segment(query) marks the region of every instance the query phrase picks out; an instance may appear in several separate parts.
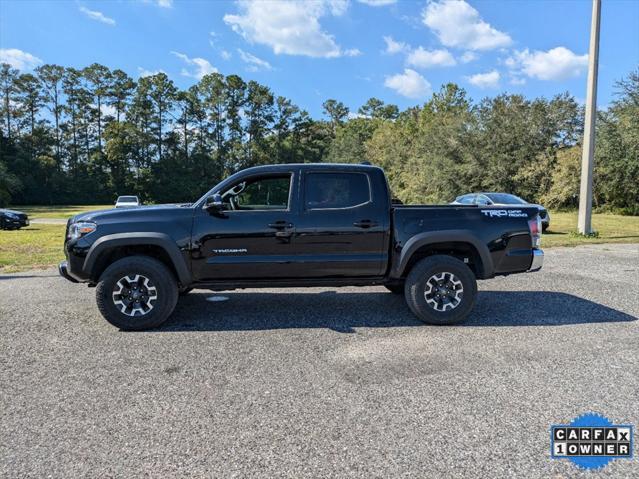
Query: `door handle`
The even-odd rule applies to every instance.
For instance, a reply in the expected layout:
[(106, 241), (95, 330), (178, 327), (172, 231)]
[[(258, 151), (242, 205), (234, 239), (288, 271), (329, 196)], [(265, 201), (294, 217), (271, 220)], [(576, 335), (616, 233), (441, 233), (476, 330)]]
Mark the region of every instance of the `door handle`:
[(378, 223), (371, 220), (360, 220), (362, 221), (357, 221), (353, 223), (354, 226), (365, 229), (377, 226), (379, 224)]
[(294, 224), (284, 221), (285, 220), (282, 220), (271, 223), (268, 224), (268, 227), (274, 229), (288, 229), (293, 228)]

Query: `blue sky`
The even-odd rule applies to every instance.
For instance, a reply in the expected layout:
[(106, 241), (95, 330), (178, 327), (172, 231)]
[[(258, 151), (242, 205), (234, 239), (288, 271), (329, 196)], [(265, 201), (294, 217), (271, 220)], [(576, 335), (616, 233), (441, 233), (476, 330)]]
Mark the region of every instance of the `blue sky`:
[[(122, 69), (134, 77), (163, 70), (181, 87), (187, 87), (208, 71), (234, 74), (266, 84), (277, 94), (286, 96), (316, 117), (321, 115), (321, 103), (328, 98), (340, 99), (354, 111), (372, 95), (405, 108), (423, 102), (445, 82), (457, 82), (476, 100), (503, 92), (549, 97), (567, 90), (581, 102), (585, 97), (586, 69), (592, 4), (590, 0), (552, 1), (467, 1), (319, 0), (305, 3), (262, 1), (218, 2), (167, 0), (56, 1), (0, 0), (0, 59), (26, 71), (42, 62), (79, 67), (95, 62)], [(600, 55), (599, 106), (604, 108), (614, 97), (614, 82), (639, 66), (639, 0), (603, 0)]]

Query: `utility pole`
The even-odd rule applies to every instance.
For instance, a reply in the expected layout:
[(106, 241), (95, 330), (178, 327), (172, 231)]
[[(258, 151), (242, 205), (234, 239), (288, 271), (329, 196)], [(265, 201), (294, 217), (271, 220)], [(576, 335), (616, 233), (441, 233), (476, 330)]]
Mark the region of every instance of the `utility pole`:
[(591, 223), (592, 205), (592, 182), (594, 162), (595, 136), (596, 104), (599, 46), (601, 0), (593, 0), (589, 54), (589, 61), (584, 131), (579, 204), (578, 225), (578, 231), (582, 234), (589, 234), (593, 232)]

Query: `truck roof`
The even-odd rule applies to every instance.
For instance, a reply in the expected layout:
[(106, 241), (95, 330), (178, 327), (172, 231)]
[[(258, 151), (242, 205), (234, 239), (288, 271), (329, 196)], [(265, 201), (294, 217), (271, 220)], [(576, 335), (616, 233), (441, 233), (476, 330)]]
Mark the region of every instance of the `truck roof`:
[(249, 168), (241, 171), (247, 172), (274, 171), (285, 171), (292, 168), (319, 170), (360, 170), (364, 171), (377, 170), (381, 170), (381, 168), (376, 166), (364, 164), (334, 163), (288, 163), (284, 164), (263, 165)]

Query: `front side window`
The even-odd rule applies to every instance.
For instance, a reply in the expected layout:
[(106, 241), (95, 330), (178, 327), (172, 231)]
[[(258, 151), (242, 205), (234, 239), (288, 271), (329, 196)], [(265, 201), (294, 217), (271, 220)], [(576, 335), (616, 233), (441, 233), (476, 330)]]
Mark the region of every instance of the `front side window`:
[(221, 194), (227, 210), (284, 210), (288, 209), (291, 178), (290, 174), (279, 176), (274, 176), (251, 178), (236, 184)]
[(369, 202), (371, 198), (369, 181), (367, 175), (362, 173), (310, 173), (306, 175), (305, 188), (305, 203), (306, 209), (329, 209), (354, 207)]

